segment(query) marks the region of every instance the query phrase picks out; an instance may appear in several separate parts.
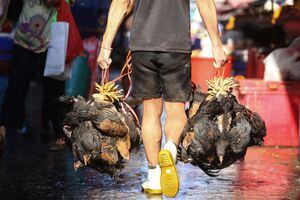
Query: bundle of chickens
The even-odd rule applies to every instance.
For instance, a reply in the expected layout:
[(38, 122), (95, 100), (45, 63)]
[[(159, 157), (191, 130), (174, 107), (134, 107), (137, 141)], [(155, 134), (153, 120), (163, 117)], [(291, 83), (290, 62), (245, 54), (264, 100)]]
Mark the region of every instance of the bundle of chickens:
[(63, 125), (64, 135), (66, 143), (70, 148), (74, 157), (74, 169), (76, 170), (83, 166), (87, 166), (97, 170), (102, 173), (107, 173), (114, 177), (120, 172), (124, 165), (124, 159), (129, 159), (130, 153), (131, 150), (139, 147), (140, 141), (140, 130), (138, 120), (133, 113), (131, 108), (124, 102), (122, 92), (113, 82), (111, 82), (101, 85), (96, 84), (96, 88), (99, 92), (92, 95), (93, 98), (88, 101), (81, 97), (61, 97), (60, 100), (65, 106)]
[(194, 91), (194, 101), (191, 106), (189, 112), (189, 118), (183, 132), (183, 137), (179, 147), (178, 159), (185, 163), (189, 163), (202, 169), (208, 176), (216, 176), (220, 170), (229, 166), (238, 160), (243, 160), (248, 147), (250, 146), (263, 144), (264, 138), (266, 135), (266, 127), (264, 122), (259, 115), (260, 114), (251, 111), (239, 103), (232, 93), (235, 86), (233, 77), (224, 79), (217, 77), (207, 82), (209, 88), (207, 93), (202, 93), (199, 85)]

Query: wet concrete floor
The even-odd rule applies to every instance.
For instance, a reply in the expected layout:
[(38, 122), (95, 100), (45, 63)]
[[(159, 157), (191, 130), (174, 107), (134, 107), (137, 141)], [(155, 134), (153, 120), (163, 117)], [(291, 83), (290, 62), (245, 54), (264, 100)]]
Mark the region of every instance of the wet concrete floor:
[[(72, 167), (72, 153), (68, 150), (61, 152), (49, 152), (47, 143), (29, 140), (25, 138), (20, 140), (17, 152), (12, 155), (8, 155), (0, 157), (0, 199), (18, 199), (22, 200), (31, 199), (121, 199), (165, 199), (164, 197), (158, 196), (148, 196), (142, 193), (139, 186), (146, 177), (146, 163), (143, 148), (136, 152), (132, 153), (131, 158), (117, 180), (112, 180), (109, 175), (99, 173), (89, 168), (83, 168), (75, 172)], [(228, 168), (221, 171), (218, 177), (213, 178), (206, 175), (199, 169), (190, 165), (178, 164), (178, 169), (180, 176), (180, 190), (178, 196), (174, 199), (291, 199), (300, 199), (300, 164), (297, 160), (297, 148), (277, 148), (261, 147), (249, 149), (244, 163), (237, 163)]]
[[(141, 184), (146, 178), (146, 162), (143, 147), (139, 151), (131, 153), (131, 158), (117, 180), (112, 180), (109, 175), (99, 173), (89, 168), (83, 168), (75, 172), (73, 169), (72, 153), (68, 150), (61, 152), (52, 152), (48, 151), (49, 141), (42, 140), (40, 136), (40, 131), (36, 133), (31, 137), (18, 136), (14, 144), (15, 152), (9, 155), (7, 154), (0, 156), (0, 200), (27, 200), (32, 199), (45, 200), (49, 199), (58, 200), (64, 199), (71, 200), (91, 200), (102, 199), (109, 200), (120, 199), (124, 200), (131, 199), (166, 199), (165, 197), (159, 196), (148, 196), (142, 193), (140, 188)], [(248, 150), (244, 163), (237, 163), (228, 168), (221, 171), (218, 177), (213, 178), (206, 175), (199, 169), (190, 165), (177, 164), (180, 177), (180, 190), (178, 195), (175, 199), (184, 199), (239, 200), (248, 199), (261, 200), (266, 199), (277, 200), (287, 199), (296, 200), (300, 199), (300, 164), (297, 160), (298, 148), (255, 147)], [(27, 100), (29, 110), (27, 118), (27, 124), (41, 124), (40, 119), (40, 107), (41, 97), (36, 95), (40, 93), (40, 86), (33, 84)]]

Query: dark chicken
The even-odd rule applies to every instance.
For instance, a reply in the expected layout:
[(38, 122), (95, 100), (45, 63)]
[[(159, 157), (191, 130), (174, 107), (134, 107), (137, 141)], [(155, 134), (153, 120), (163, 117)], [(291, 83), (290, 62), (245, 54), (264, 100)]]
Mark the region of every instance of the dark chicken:
[(249, 146), (258, 145), (262, 145), (263, 143), (263, 139), (266, 135), (266, 127), (264, 122), (261, 118), (258, 113), (254, 112), (251, 111), (242, 105), (238, 104), (238, 102), (235, 102), (234, 107), (234, 111), (237, 113), (244, 113), (244, 117), (245, 116), (247, 121), (250, 123), (251, 127), (251, 136)]
[(249, 123), (245, 118), (244, 116), (237, 116), (234, 120), (233, 118), (232, 128), (228, 131), (227, 131), (221, 136), (216, 144), (216, 150), (218, 158), (220, 162), (221, 165), (223, 162), (227, 147), (230, 147), (230, 151), (234, 151), (232, 152), (236, 154), (241, 154), (245, 153), (245, 149), (248, 147), (250, 140), (250, 135), (251, 127)]
[(202, 93), (198, 87), (194, 92), (195, 98), (190, 111), (189, 119), (184, 129), (182, 142), (179, 146), (179, 150), (178, 159), (186, 163), (190, 163), (201, 168), (204, 172), (210, 176), (216, 176), (218, 171), (229, 166), (236, 161), (240, 159), (243, 159), (249, 146), (262, 144), (263, 138), (266, 134), (266, 129), (265, 124), (257, 113), (253, 113), (238, 103), (234, 95), (231, 94), (231, 90), (227, 90), (227, 92), (217, 93), (214, 95)]
[(101, 136), (98, 132), (92, 125), (89, 121), (81, 123), (81, 124), (76, 128), (74, 130), (71, 137), (72, 146), (72, 150), (75, 161), (79, 161), (85, 165), (89, 164), (91, 160), (92, 159), (96, 159), (99, 154), (100, 156), (101, 150)]
[(60, 99), (66, 106), (63, 123), (66, 143), (69, 145), (74, 157), (74, 169), (76, 170), (83, 166), (88, 166), (102, 172), (115, 176), (119, 170), (123, 168), (123, 159), (129, 159), (130, 150), (139, 146), (140, 140), (140, 131), (132, 115), (126, 107), (122, 105), (122, 102), (114, 103), (106, 101), (97, 102), (93, 100), (87, 102), (80, 96), (76, 98), (70, 97), (61, 97)]

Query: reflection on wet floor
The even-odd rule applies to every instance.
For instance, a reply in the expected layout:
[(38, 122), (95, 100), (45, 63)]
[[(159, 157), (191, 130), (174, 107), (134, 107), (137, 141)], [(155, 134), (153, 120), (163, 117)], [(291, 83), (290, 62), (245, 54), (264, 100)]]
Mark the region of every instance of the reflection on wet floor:
[[(83, 168), (75, 172), (73, 168), (72, 156), (69, 150), (62, 152), (49, 152), (46, 144), (36, 141), (22, 139), (19, 143), (19, 147), (14, 155), (0, 157), (0, 199), (114, 199), (164, 199), (160, 196), (148, 196), (142, 193), (140, 187), (142, 182), (146, 177), (146, 164), (143, 147), (137, 152), (132, 153), (131, 159), (124, 169), (117, 180), (112, 180), (108, 175), (102, 174), (88, 168)], [(297, 148), (250, 148), (248, 152), (244, 163), (238, 163), (220, 172), (219, 176), (215, 178), (209, 177), (199, 169), (190, 165), (178, 164), (178, 170), (180, 174), (181, 184), (179, 195), (174, 199), (300, 199), (300, 165), (297, 161)]]

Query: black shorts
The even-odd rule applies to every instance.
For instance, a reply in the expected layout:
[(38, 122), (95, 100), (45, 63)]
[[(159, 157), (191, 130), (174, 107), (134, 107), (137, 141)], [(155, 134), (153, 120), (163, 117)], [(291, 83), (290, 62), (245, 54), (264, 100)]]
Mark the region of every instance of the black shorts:
[(192, 90), (190, 62), (190, 54), (186, 53), (153, 52), (137, 51), (132, 53), (133, 82), (133, 95), (138, 98), (146, 99), (161, 98), (168, 102), (186, 102), (192, 100)]

